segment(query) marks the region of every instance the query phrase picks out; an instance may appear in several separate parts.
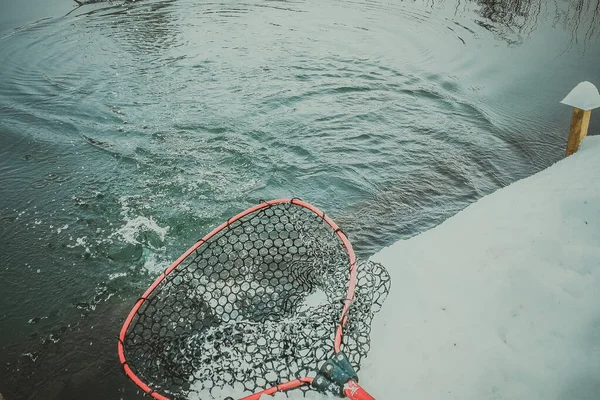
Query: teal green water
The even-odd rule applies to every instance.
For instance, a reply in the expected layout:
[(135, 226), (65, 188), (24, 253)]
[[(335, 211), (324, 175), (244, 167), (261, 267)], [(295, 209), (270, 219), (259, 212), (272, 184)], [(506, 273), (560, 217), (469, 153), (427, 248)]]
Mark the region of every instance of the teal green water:
[[(186, 0), (93, 3), (78, 7), (65, 0), (54, 0), (41, 7), (28, 3), (1, 6), (0, 29), (0, 270), (0, 391), (10, 400), (17, 398), (134, 398), (133, 384), (118, 375), (115, 337), (132, 302), (170, 262), (220, 222), (265, 198), (299, 197), (320, 207), (339, 223), (363, 258), (383, 247), (434, 226), (482, 196), (552, 164), (562, 158), (571, 110), (557, 103), (576, 84), (584, 79), (600, 84), (600, 49), (593, 2), (583, 2), (583, 13), (572, 7), (557, 11), (541, 2), (504, 3), (343, 1), (232, 1), (202, 2)], [(599, 131), (597, 118), (590, 129)]]

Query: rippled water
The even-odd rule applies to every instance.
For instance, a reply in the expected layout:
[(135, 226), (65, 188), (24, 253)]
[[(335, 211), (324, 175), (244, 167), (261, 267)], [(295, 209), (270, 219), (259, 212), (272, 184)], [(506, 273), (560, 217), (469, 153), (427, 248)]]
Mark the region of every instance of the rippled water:
[[(322, 208), (348, 232), (359, 255), (367, 256), (399, 239), (410, 237), (444, 220), (478, 198), (557, 161), (563, 155), (571, 110), (557, 103), (581, 79), (600, 84), (597, 3), (578, 0), (559, 10), (538, 2), (333, 1), (219, 1), (163, 0), (82, 4), (81, 8), (65, 0), (53, 0), (41, 8), (28, 3), (0, 8), (0, 207), (0, 390), (8, 399), (135, 398), (133, 385), (118, 374), (115, 336), (133, 300), (174, 258), (221, 221), (262, 199), (297, 196)], [(600, 130), (594, 118), (590, 130)]]

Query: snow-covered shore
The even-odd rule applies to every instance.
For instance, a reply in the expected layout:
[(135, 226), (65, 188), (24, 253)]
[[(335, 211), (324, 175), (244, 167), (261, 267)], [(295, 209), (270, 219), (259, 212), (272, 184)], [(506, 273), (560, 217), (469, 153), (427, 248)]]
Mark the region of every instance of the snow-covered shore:
[(361, 384), (378, 399), (474, 399), (599, 399), (600, 392), (600, 137), (587, 137), (578, 153), (531, 177), (524, 179), (483, 198), (435, 228), (408, 240), (398, 242), (372, 257), (386, 266), (392, 277), (392, 290), (382, 310), (375, 318), (372, 335), (372, 349), (360, 372)]

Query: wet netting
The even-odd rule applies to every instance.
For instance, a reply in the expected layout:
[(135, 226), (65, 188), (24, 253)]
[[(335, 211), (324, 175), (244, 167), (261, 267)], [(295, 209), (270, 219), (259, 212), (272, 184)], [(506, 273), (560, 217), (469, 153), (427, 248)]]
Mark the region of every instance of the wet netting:
[(382, 304), (390, 287), (389, 275), (382, 265), (371, 262), (358, 262), (346, 236), (331, 219), (314, 207), (298, 199), (265, 202), (242, 213), (223, 224), (197, 243), (164, 272), (136, 303), (124, 324), (119, 340), (119, 355), (127, 375), (147, 393), (158, 399), (182, 399), (195, 392), (217, 398), (222, 388), (233, 388), (240, 398), (296, 379), (301, 390), (310, 390), (309, 379), (297, 379), (314, 376), (321, 364), (340, 350), (345, 352), (356, 371), (369, 350), (371, 320)]

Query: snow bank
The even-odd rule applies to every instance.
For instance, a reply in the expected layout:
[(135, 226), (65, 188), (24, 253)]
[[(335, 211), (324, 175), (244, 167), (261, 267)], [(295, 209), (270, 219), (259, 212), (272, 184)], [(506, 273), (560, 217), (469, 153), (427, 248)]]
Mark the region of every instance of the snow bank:
[(373, 346), (360, 374), (362, 385), (378, 399), (512, 399), (600, 399), (600, 137), (587, 137), (578, 153), (535, 175), (485, 197), (437, 227), (407, 241), (401, 241), (375, 255), (372, 259), (384, 263), (392, 277), (392, 290), (381, 312), (375, 318), (372, 336)]

